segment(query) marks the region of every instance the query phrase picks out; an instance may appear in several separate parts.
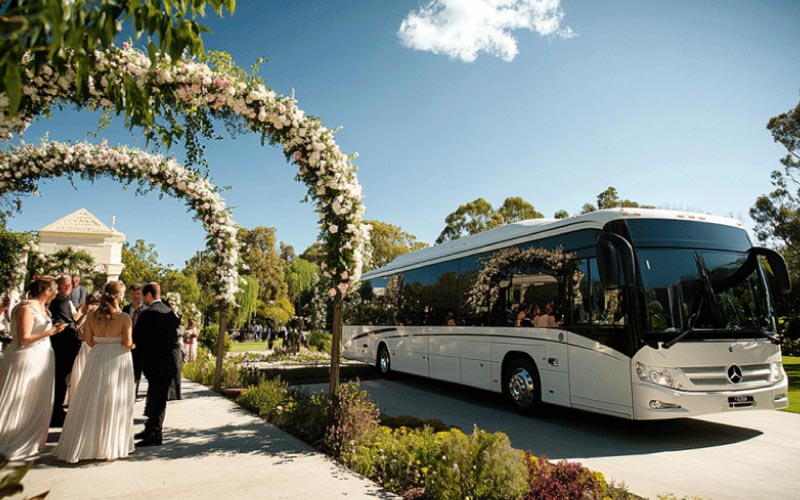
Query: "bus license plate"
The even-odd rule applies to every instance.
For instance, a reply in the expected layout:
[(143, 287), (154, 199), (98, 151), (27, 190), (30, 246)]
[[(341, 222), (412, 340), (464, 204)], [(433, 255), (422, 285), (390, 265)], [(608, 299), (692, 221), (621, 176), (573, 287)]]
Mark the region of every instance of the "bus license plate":
[(743, 403), (754, 402), (754, 397), (752, 396), (734, 396), (728, 398), (729, 402), (730, 403)]

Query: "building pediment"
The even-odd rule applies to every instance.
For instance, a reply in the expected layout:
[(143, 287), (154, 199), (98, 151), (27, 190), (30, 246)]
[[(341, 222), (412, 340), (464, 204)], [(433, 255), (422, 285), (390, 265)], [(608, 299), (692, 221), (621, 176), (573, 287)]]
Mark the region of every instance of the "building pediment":
[(84, 208), (69, 214), (39, 230), (39, 234), (46, 233), (59, 233), (90, 234), (105, 235), (110, 236), (119, 234), (118, 232), (104, 224), (96, 217)]

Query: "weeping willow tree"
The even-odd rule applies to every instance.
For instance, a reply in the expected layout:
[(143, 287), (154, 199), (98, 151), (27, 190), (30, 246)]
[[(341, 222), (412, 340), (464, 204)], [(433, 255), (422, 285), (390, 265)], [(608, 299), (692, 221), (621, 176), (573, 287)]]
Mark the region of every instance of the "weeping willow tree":
[(242, 279), (242, 285), (236, 295), (236, 302), (237, 306), (232, 317), (232, 324), (234, 329), (239, 329), (244, 326), (255, 312), (258, 300), (259, 288), (259, 284), (257, 280), (249, 276), (244, 276)]

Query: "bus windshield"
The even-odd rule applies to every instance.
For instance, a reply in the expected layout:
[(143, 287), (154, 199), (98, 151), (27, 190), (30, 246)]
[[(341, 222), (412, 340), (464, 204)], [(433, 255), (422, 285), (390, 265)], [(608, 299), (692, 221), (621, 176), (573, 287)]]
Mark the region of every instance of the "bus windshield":
[(750, 253), (751, 244), (744, 229), (725, 225), (685, 220), (645, 220), (629, 220), (627, 224), (636, 253), (644, 289), (647, 317), (645, 328), (646, 335), (669, 339), (691, 330), (685, 341), (706, 338), (760, 336), (776, 331), (767, 286), (757, 256)]
[(683, 248), (648, 248), (637, 250), (647, 307), (647, 320), (646, 331), (650, 333), (670, 333), (679, 334), (689, 329), (697, 330), (700, 338), (735, 332), (755, 334), (775, 331), (766, 285), (756, 259), (745, 252)]

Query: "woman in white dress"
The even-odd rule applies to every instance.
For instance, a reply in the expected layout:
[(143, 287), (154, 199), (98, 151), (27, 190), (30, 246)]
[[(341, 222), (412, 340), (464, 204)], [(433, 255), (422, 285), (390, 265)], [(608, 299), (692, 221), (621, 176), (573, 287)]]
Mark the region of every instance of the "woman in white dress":
[[(81, 345), (80, 350), (74, 362), (70, 377), (68, 392), (68, 401), (71, 402), (74, 397), (74, 392), (81, 377), (86, 361), (88, 354), (91, 349), (84, 340)], [(102, 293), (96, 292), (88, 297), (85, 303), (80, 306), (83, 314), (81, 318), (76, 324), (79, 338), (83, 341), (84, 339), (85, 324), (89, 314), (98, 307), (102, 297)]]
[(57, 295), (57, 286), (55, 280), (49, 277), (40, 277), (32, 282), (29, 288), (30, 300), (21, 302), (13, 311), (11, 327), (13, 339), (0, 362), (0, 453), (13, 460), (23, 459), (34, 455), (43, 449), (47, 436), (54, 395), (55, 361), (49, 337), (62, 331), (67, 325), (63, 323), (53, 326), (46, 304)]
[(55, 453), (57, 458), (72, 463), (88, 459), (99, 459), (112, 460), (128, 456), (134, 450), (133, 429), (133, 407), (135, 398), (132, 359), (129, 351), (133, 348), (131, 318), (120, 310), (119, 303), (124, 295), (125, 287), (120, 281), (107, 283), (99, 308), (89, 315), (85, 327), (84, 340), (90, 348), (80, 381), (76, 388)]

